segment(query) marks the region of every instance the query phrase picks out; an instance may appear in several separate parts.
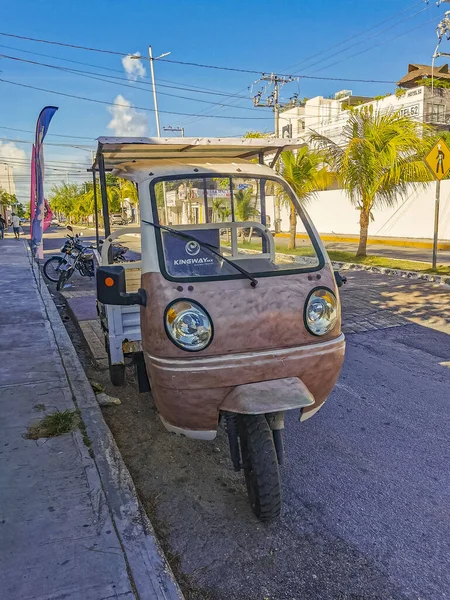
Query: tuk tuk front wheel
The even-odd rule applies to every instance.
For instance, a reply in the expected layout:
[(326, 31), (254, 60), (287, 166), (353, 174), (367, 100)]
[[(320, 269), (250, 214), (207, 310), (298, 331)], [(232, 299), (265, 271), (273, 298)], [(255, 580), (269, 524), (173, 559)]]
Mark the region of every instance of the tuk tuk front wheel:
[(242, 460), (248, 494), (252, 509), (259, 520), (267, 522), (278, 518), (281, 511), (281, 487), (277, 456), (273, 438), (273, 434), (264, 414), (259, 415), (239, 415), (239, 432)]

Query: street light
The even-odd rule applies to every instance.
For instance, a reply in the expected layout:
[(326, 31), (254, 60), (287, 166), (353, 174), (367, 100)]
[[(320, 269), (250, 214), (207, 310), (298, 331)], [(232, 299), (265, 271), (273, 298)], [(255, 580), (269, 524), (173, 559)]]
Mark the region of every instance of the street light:
[(163, 127), (163, 130), (166, 131), (173, 133), (176, 132), (181, 132), (181, 137), (185, 137), (185, 132), (184, 127), (178, 127), (166, 126), (168, 127)]
[[(153, 61), (163, 58), (171, 54), (170, 52), (166, 52), (155, 58), (153, 57), (152, 50), (152, 46), (148, 46), (149, 55), (150, 67), (152, 83), (155, 114), (157, 134), (158, 137), (161, 137), (159, 117), (157, 98), (156, 86)], [(147, 60), (140, 55), (130, 55), (130, 59)]]

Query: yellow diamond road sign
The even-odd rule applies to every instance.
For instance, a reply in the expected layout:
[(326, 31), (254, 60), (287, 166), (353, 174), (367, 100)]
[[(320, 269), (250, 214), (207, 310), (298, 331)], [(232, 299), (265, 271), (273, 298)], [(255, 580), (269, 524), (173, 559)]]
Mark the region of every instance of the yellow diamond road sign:
[(450, 168), (450, 150), (445, 141), (441, 138), (424, 159), (436, 179), (441, 180), (446, 176)]

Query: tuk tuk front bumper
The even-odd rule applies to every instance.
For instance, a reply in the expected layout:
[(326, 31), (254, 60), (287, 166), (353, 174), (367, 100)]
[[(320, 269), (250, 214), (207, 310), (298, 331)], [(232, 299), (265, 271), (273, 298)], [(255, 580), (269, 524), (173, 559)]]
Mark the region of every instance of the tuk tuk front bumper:
[[(150, 375), (152, 391), (160, 416), (168, 429), (194, 438), (213, 439), (216, 434), (219, 410), (242, 413), (265, 413), (300, 408), (302, 421), (316, 412), (328, 397), (339, 375), (344, 357), (345, 339), (342, 333), (335, 339), (297, 347), (215, 356), (166, 359), (145, 353), (146, 365)], [(252, 392), (248, 384), (260, 384)], [(266, 394), (257, 392), (266, 386)], [(296, 379), (300, 381), (297, 387), (292, 381)], [(292, 395), (287, 391), (291, 384)], [(290, 380), (286, 388), (286, 380)]]

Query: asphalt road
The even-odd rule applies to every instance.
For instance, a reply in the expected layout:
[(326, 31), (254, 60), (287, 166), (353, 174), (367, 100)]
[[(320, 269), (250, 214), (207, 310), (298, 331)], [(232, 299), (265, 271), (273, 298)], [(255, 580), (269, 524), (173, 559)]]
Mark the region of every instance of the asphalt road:
[[(59, 249), (63, 244), (66, 238), (68, 232), (66, 227), (52, 225), (44, 235), (44, 255), (45, 257), (51, 254), (59, 253)], [(140, 258), (140, 237), (135, 235), (122, 235), (117, 241), (128, 247), (130, 249), (126, 256), (130, 260), (136, 260)], [(74, 233), (82, 234), (81, 243), (86, 244), (95, 244), (96, 239), (95, 234), (95, 229), (74, 226)], [(132, 227), (133, 225), (128, 226), (118, 226), (117, 230), (125, 229), (125, 227)], [(100, 239), (104, 239), (104, 233), (102, 229), (100, 232)], [(28, 233), (29, 227), (24, 226), (25, 233)]]
[(342, 294), (347, 353), (340, 380), (324, 407), (310, 420), (300, 425), (297, 414), (289, 413), (286, 426), (286, 463), (282, 470), (284, 509), (279, 522), (264, 526), (253, 517), (248, 503), (242, 474), (232, 472), (225, 432), (221, 429), (215, 443), (197, 442), (169, 434), (161, 424), (149, 394), (138, 394), (132, 369), (127, 369), (127, 386), (113, 389), (106, 372), (95, 369), (71, 322), (66, 322), (83, 360), (89, 377), (120, 398), (123, 404), (104, 409), (104, 414), (133, 477), (138, 491), (188, 600), (312, 600), (347, 599), (439, 600), (450, 598), (450, 488), (447, 468), (450, 460), (449, 426), (450, 380), (450, 288), (361, 272), (349, 273), (349, 281)]
[[(368, 254), (400, 259), (427, 262), (431, 263), (432, 257), (432, 250), (404, 247), (400, 247), (381, 245), (368, 245)], [(52, 226), (45, 234), (44, 249), (45, 254), (59, 249), (63, 242), (67, 232), (64, 226)], [(356, 253), (357, 247), (357, 243), (331, 242), (325, 242), (325, 246), (329, 249), (338, 250)], [(133, 253), (140, 253), (140, 240), (135, 236), (124, 236), (119, 241), (128, 246)], [(83, 234), (82, 241), (88, 243), (95, 243), (95, 230), (89, 228), (75, 227), (75, 231)], [(439, 251), (437, 265), (450, 265), (450, 251)], [(288, 245), (288, 238), (277, 238), (276, 245)], [(118, 226), (115, 229), (119, 230), (129, 226)], [(129, 256), (134, 258), (138, 255), (130, 253)], [(24, 225), (24, 231), (28, 232), (28, 227)]]

